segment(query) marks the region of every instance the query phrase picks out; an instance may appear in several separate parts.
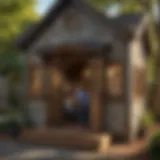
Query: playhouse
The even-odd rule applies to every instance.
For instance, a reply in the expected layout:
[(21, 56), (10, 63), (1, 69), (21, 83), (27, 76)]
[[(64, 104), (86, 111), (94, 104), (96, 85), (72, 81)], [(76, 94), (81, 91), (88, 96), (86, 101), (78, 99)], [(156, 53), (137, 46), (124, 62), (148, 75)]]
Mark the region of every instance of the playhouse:
[[(88, 148), (101, 143), (101, 140), (110, 137), (114, 139), (119, 138), (126, 142), (136, 140), (140, 119), (145, 109), (146, 79), (146, 51), (142, 40), (145, 32), (148, 21), (145, 15), (135, 15), (131, 16), (134, 22), (130, 22), (129, 25), (124, 23), (123, 16), (115, 19), (110, 19), (101, 13), (92, 8), (87, 4), (79, 0), (59, 0), (56, 5), (52, 6), (46, 15), (39, 24), (33, 24), (23, 35), (19, 37), (16, 43), (19, 48), (25, 53), (25, 62), (26, 66), (24, 74), (24, 90), (25, 96), (24, 103), (28, 105), (33, 118), (41, 117), (35, 125), (36, 128), (42, 128), (45, 126), (46, 131), (41, 131), (41, 138), (32, 136), (33, 131), (29, 140), (33, 139), (37, 142), (50, 143), (55, 145), (86, 148), (85, 147), (88, 142)], [(89, 102), (88, 127), (80, 130), (75, 127), (75, 122), (68, 124), (63, 118), (63, 102), (68, 88), (71, 88), (74, 83), (80, 83), (87, 90), (89, 97)], [(48, 132), (48, 141), (43, 137), (44, 132)], [(82, 143), (86, 140), (86, 144)]]

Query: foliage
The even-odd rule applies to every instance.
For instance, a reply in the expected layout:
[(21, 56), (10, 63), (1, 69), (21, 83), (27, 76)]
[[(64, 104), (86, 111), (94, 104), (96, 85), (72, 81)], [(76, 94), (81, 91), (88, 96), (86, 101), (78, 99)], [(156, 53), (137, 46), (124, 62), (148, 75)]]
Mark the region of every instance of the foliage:
[[(25, 108), (22, 107), (22, 109), (18, 108), (14, 108), (13, 107), (9, 108), (1, 108), (0, 111), (0, 131), (9, 131), (13, 128), (12, 126), (13, 124), (16, 128), (18, 126), (22, 128), (23, 127), (32, 127), (33, 125), (29, 118), (27, 113), (28, 113)], [(22, 110), (23, 108), (23, 112)]]
[(148, 151), (149, 159), (154, 160), (159, 160), (160, 158), (160, 153), (159, 155), (160, 149), (160, 131), (158, 132), (154, 135), (152, 136), (154, 137), (151, 137), (147, 150)]
[(0, 115), (9, 114), (11, 114), (17, 112), (17, 110), (12, 108), (0, 108)]
[(122, 13), (129, 13), (138, 12), (142, 10), (142, 5), (139, 0), (87, 0), (87, 2), (91, 4), (93, 6), (99, 9), (104, 11), (105, 10), (115, 5), (119, 5), (121, 12)]
[(3, 121), (14, 121), (14, 120), (21, 123), (23, 118), (21, 113), (18, 109), (8, 108), (2, 108), (0, 111), (0, 119), (1, 123)]
[(1, 0), (0, 3), (0, 53), (6, 53), (13, 52), (13, 48), (12, 44), (14, 38), (15, 39), (18, 34), (31, 23), (38, 19), (38, 17), (34, 10), (35, 0)]
[(12, 108), (4, 108), (2, 109), (1, 107), (0, 112), (0, 132), (4, 132), (8, 134), (11, 137), (15, 139), (16, 138), (21, 134), (22, 129), (27, 127), (32, 127), (32, 123), (29, 121), (28, 117), (25, 116), (26, 112), (24, 113), (18, 109)]
[[(0, 3), (0, 74), (3, 76), (7, 76), (9, 80), (10, 95), (12, 96), (9, 96), (13, 98), (10, 100), (16, 102), (15, 101), (17, 98), (15, 92), (15, 88), (17, 87), (17, 83), (20, 79), (24, 68), (23, 63), (20, 56), (19, 56), (18, 52), (13, 46), (13, 42), (20, 33), (30, 24), (38, 20), (38, 16), (35, 11), (34, 8), (36, 0), (24, 0), (26, 1), (20, 0), (1, 0)], [(13, 97), (14, 94), (14, 99)]]
[(9, 87), (9, 95), (8, 96), (9, 106), (13, 106), (15, 108), (19, 108), (19, 104), (20, 106), (19, 101), (19, 89), (18, 91), (17, 86), (11, 85), (10, 86), (12, 87)]
[(24, 120), (23, 116), (20, 111), (16, 109), (16, 110), (12, 108), (1, 108), (0, 111), (0, 131), (7, 131), (10, 127), (11, 129), (11, 124), (13, 124), (13, 123), (18, 125), (20, 126), (24, 126)]
[(134, 0), (126, 1), (128, 0), (123, 0), (121, 3), (121, 11), (124, 13), (130, 13), (142, 11), (142, 6), (140, 2), (141, 1)]
[(88, 0), (86, 1), (94, 7), (102, 11), (103, 11), (107, 8), (108, 8), (117, 3), (117, 0)]
[(16, 53), (9, 54), (8, 52), (8, 54), (2, 53), (4, 54), (0, 54), (0, 74), (5, 75), (3, 76), (13, 75), (13, 73), (17, 75), (18, 77), (19, 73), (21, 73), (23, 69), (23, 64), (21, 60), (19, 55)]
[(148, 127), (152, 125), (153, 123), (154, 125), (155, 119), (154, 114), (150, 111), (146, 111), (143, 116), (141, 120), (141, 125), (144, 127)]
[(19, 105), (18, 101), (19, 101), (18, 95), (19, 97), (18, 85), (19, 87), (18, 83), (20, 82), (24, 67), (23, 62), (21, 59), (20, 55), (16, 54), (0, 54), (0, 74), (5, 77), (7, 77), (9, 84), (8, 82), (9, 94), (9, 102), (11, 106), (18, 107)]
[(15, 103), (17, 99), (15, 92), (16, 92), (17, 84), (20, 80), (23, 70), (24, 69), (22, 60), (18, 53), (20, 53), (13, 47), (13, 42), (22, 31), (32, 23), (38, 20), (38, 18), (39, 18), (34, 9), (36, 0), (1, 0), (0, 3), (0, 74), (3, 76), (7, 77), (8, 80), (9, 78), (10, 97), (13, 99), (9, 100)]

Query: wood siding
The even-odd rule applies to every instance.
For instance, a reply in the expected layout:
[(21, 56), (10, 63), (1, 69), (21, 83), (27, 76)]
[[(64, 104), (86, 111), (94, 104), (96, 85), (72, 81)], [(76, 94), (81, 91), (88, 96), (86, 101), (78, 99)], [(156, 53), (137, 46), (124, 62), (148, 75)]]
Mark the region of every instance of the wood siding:
[(127, 122), (126, 115), (126, 111), (125, 98), (126, 98), (124, 94), (125, 94), (124, 82), (124, 73), (125, 71), (124, 66), (123, 64), (119, 62), (120, 63), (115, 62), (117, 63), (114, 63), (107, 65), (105, 70), (106, 78), (106, 89), (105, 87), (106, 94), (106, 99), (104, 109), (104, 124), (105, 130), (111, 133), (112, 133), (113, 136), (124, 136), (126, 133), (126, 120)]
[(92, 73), (91, 77), (90, 98), (90, 113), (89, 117), (91, 129), (95, 131), (100, 131), (104, 128), (103, 123), (103, 98), (103, 91), (102, 93), (103, 87), (103, 69), (104, 65), (103, 64), (104, 62), (102, 58), (96, 59), (96, 58), (91, 61), (91, 73)]
[[(73, 7), (68, 8), (62, 12), (60, 17), (58, 17), (56, 21), (49, 27), (47, 31), (43, 33), (39, 39), (32, 45), (32, 52), (35, 52), (36, 49), (46, 47), (48, 46), (51, 47), (59, 46), (68, 44), (72, 45), (72, 43), (80, 42), (87, 43), (91, 43), (91, 45), (93, 41), (93, 48), (95, 44), (97, 46), (96, 42), (99, 44), (104, 44), (110, 42), (113, 44), (113, 50), (111, 56), (112, 58), (116, 60), (122, 59), (124, 58), (123, 47), (120, 41), (118, 41), (116, 36), (113, 33), (112, 29), (103, 25), (97, 23), (93, 16), (87, 15), (77, 8), (73, 6)], [(70, 12), (75, 14), (68, 20), (68, 13), (70, 16)]]
[(130, 55), (131, 71), (130, 75), (131, 83), (131, 105), (129, 110), (130, 120), (130, 140), (133, 140), (137, 138), (137, 133), (140, 126), (140, 122), (145, 110), (146, 104), (145, 105), (147, 86), (147, 72), (145, 55), (141, 39), (135, 39), (130, 43), (129, 48), (130, 46)]

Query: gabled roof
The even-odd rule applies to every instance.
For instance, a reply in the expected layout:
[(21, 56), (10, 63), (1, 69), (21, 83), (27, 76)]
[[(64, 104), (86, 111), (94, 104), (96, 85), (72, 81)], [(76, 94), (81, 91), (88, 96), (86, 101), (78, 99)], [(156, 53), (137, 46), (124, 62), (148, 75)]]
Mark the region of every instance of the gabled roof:
[(21, 36), (17, 38), (16, 43), (15, 41), (16, 46), (22, 49), (27, 49), (30, 45), (31, 44), (38, 38), (41, 34), (42, 33), (52, 24), (53, 24), (63, 10), (70, 5), (73, 4), (80, 8), (85, 12), (94, 16), (94, 18), (99, 22), (97, 23), (101, 23), (105, 25), (111, 25), (111, 24), (105, 15), (97, 11), (81, 0), (58, 0), (56, 4), (52, 5), (50, 9), (47, 13), (45, 17), (44, 16), (40, 23), (31, 25)]
[(124, 40), (129, 34), (129, 36), (133, 36), (137, 26), (140, 23), (144, 16), (144, 13), (138, 13), (123, 15), (119, 16), (116, 18), (107, 18), (107, 16), (102, 13), (97, 11), (81, 0), (58, 0), (56, 4), (53, 4), (47, 13), (42, 19), (40, 23), (34, 24), (29, 27), (20, 37), (18, 37), (15, 43), (17, 47), (24, 50), (28, 48), (33, 42), (37, 40), (42, 33), (46, 31), (46, 29), (50, 27), (60, 15), (60, 14), (64, 9), (73, 4), (75, 5), (73, 6), (79, 7), (84, 13), (92, 15), (97, 22), (97, 24), (101, 24), (111, 28), (118, 39)]
[(117, 17), (112, 19), (113, 22), (112, 23), (117, 26), (121, 26), (121, 28), (127, 29), (127, 28), (133, 31), (136, 29), (138, 24), (140, 24), (145, 15), (145, 13), (138, 12), (138, 13), (123, 14)]

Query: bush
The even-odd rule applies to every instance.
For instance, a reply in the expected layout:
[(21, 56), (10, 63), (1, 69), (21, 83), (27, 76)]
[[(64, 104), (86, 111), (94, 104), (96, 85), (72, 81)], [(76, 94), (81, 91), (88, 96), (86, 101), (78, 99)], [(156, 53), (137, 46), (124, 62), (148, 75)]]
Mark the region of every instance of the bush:
[(160, 131), (154, 135), (150, 140), (150, 142), (147, 149), (149, 157), (149, 159), (154, 160), (160, 160)]
[(143, 116), (141, 120), (141, 126), (144, 127), (148, 127), (154, 124), (155, 123), (155, 119), (154, 114), (150, 111), (146, 111)]
[[(18, 128), (15, 130), (18, 130), (19, 126), (21, 128), (27, 127), (28, 128), (33, 127), (33, 124), (30, 119), (29, 119), (27, 110), (23, 109), (23, 111), (21, 111), (15, 108), (2, 108), (4, 109), (0, 109), (0, 132), (10, 132), (12, 135), (11, 130), (12, 130), (16, 128)], [(15, 134), (14, 132), (13, 134)]]
[(23, 127), (25, 123), (23, 122), (25, 122), (23, 116), (20, 111), (10, 108), (3, 108), (5, 109), (0, 109), (0, 131), (8, 131), (10, 127), (11, 128), (12, 128), (12, 124), (16, 124), (22, 127)]

